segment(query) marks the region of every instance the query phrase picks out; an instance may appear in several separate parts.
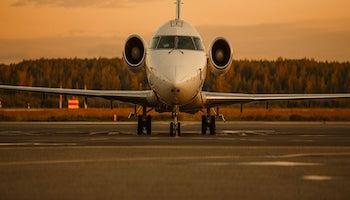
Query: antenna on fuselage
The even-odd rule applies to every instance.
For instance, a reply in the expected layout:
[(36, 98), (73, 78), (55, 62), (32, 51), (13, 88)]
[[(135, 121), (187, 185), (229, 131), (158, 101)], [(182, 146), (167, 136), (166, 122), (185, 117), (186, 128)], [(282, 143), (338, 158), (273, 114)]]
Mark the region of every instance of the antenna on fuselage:
[(180, 20), (181, 8), (182, 0), (176, 0), (176, 20)]

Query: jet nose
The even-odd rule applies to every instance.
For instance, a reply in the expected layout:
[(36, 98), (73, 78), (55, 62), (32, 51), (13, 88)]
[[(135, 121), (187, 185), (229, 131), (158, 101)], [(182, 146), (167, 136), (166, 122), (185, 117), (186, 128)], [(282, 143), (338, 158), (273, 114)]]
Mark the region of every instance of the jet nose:
[(173, 98), (174, 105), (175, 104), (179, 104), (181, 101), (181, 92), (182, 90), (181, 85), (179, 81), (173, 80), (171, 83), (170, 92)]
[(189, 102), (194, 95), (195, 91), (196, 86), (197, 88), (196, 82), (194, 82), (194, 79), (185, 79), (176, 77), (171, 83), (170, 91), (173, 101), (174, 105), (175, 104), (181, 105)]
[(176, 76), (175, 78), (172, 82), (172, 86), (174, 91), (176, 92), (180, 92), (181, 88), (182, 86), (183, 88), (183, 81), (178, 80)]

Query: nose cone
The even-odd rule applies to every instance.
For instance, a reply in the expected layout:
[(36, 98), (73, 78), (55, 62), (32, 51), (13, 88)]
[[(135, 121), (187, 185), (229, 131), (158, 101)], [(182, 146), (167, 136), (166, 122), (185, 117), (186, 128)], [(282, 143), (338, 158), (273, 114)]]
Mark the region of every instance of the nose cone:
[(180, 81), (177, 79), (174, 80), (169, 82), (169, 102), (172, 104), (176, 105), (180, 105), (184, 104), (190, 100), (192, 98), (193, 94), (193, 86), (191, 86), (190, 81)]
[(162, 101), (170, 105), (184, 105), (190, 102), (199, 92), (202, 82), (200, 74), (202, 74), (200, 70), (205, 68), (206, 60), (205, 53), (200, 51), (185, 51), (181, 52), (175, 50), (169, 54), (169, 50), (157, 50), (149, 53), (147, 66), (150, 68), (151, 79), (156, 80), (151, 85)]
[(174, 66), (175, 71), (172, 75), (168, 80), (169, 100), (170, 103), (174, 105), (184, 105), (190, 101), (195, 97), (197, 93), (201, 84), (200, 75), (199, 70), (185, 70), (184, 71), (183, 66)]
[(195, 70), (183, 70), (183, 66), (175, 66), (169, 65), (165, 67), (168, 70), (160, 70), (154, 75), (156, 81), (154, 82), (153, 87), (159, 95), (160, 99), (164, 101), (167, 105), (185, 105), (191, 101), (197, 94), (200, 89), (201, 84), (200, 71), (199, 69)]

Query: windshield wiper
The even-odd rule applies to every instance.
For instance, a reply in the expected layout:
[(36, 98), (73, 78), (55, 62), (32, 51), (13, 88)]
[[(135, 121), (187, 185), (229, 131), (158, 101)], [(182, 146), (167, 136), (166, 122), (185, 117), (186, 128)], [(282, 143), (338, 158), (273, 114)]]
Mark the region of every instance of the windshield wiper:
[(169, 51), (168, 54), (172, 53), (174, 50), (179, 50), (183, 55), (184, 53), (182, 50), (178, 49), (178, 40), (179, 40), (177, 36), (175, 38), (174, 44), (174, 48)]
[(183, 54), (185, 53), (183, 51), (179, 49), (174, 48), (172, 49), (167, 53), (169, 54), (173, 52), (174, 50), (178, 50), (179, 51)]
[(172, 53), (175, 49), (176, 48), (172, 48), (168, 53), (168, 54)]

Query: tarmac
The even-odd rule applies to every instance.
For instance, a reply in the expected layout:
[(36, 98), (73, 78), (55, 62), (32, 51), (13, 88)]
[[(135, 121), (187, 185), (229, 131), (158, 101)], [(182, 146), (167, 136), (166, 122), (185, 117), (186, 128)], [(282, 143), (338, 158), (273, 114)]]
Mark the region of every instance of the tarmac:
[(350, 199), (350, 122), (234, 122), (217, 122), (217, 136), (200, 135), (200, 122), (182, 122), (182, 137), (168, 137), (169, 122), (153, 122), (152, 136), (136, 136), (136, 123), (130, 122), (104, 123), (96, 122), (0, 122), (0, 199)]

